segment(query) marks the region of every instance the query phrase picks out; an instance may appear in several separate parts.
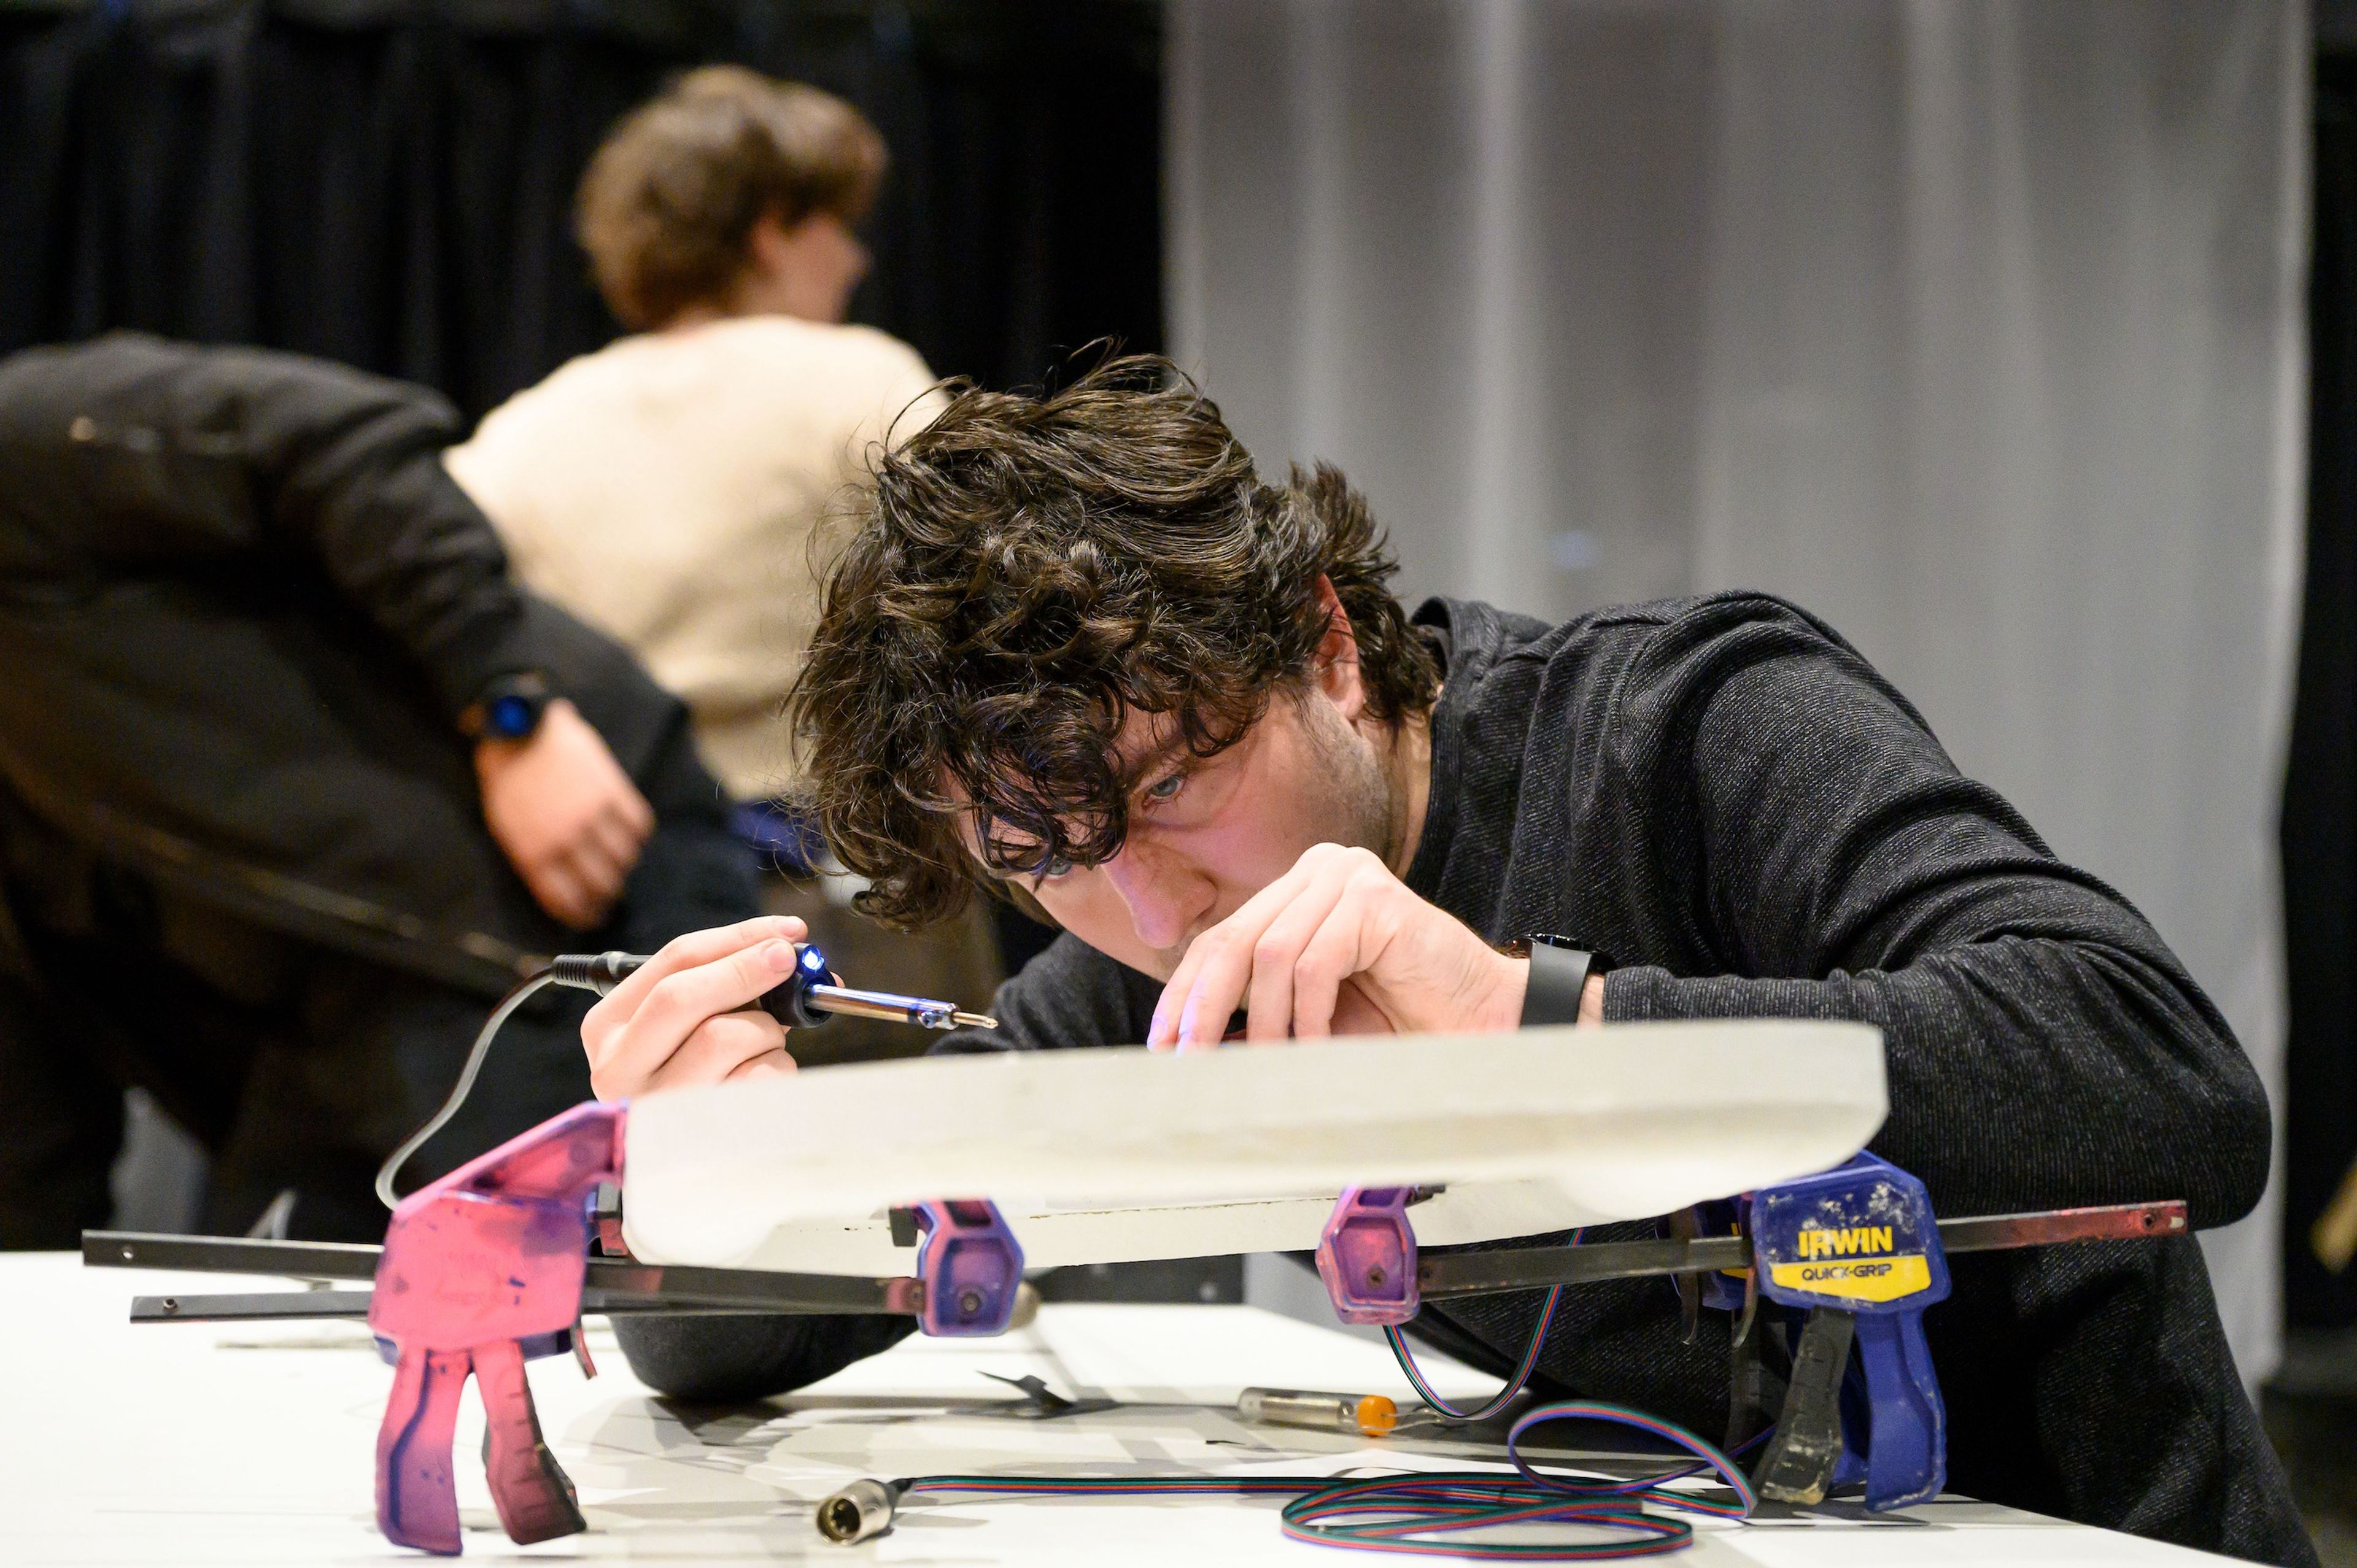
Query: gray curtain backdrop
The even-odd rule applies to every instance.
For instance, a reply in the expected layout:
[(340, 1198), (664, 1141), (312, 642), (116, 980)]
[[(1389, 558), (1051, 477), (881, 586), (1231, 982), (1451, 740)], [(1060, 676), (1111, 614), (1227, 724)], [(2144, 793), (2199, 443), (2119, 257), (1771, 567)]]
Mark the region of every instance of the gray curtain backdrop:
[[(2283, 1006), (2274, 842), (2295, 627), (2303, 465), (2307, 14), (2276, 0), (1177, 0), (1169, 17), (1167, 179), (1172, 340), (1267, 467), (1331, 457), (1368, 491), (1403, 554), (1407, 593), (1451, 592), (1556, 618), (1601, 604), (1739, 585), (1781, 592), (1828, 618), (1919, 703), (1960, 767), (2005, 791), (2061, 854), (2108, 878), (2151, 918), (2223, 1009), (2279, 1098)], [(2246, 1222), (2205, 1238), (2222, 1307), (2247, 1378), (2271, 1370), (2280, 1340), (2274, 1198)]]

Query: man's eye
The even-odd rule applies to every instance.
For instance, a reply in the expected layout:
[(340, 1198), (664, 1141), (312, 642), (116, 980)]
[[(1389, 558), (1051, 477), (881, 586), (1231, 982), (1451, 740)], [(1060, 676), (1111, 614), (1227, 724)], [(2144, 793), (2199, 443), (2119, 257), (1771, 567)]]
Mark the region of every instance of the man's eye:
[(1167, 801), (1176, 797), (1183, 786), (1183, 775), (1172, 772), (1144, 790), (1145, 799), (1157, 801)]
[(1041, 858), (1033, 867), (1033, 875), (1042, 880), (1053, 880), (1068, 875), (1072, 869), (1072, 862), (1068, 856), (1059, 854), (1051, 854)]

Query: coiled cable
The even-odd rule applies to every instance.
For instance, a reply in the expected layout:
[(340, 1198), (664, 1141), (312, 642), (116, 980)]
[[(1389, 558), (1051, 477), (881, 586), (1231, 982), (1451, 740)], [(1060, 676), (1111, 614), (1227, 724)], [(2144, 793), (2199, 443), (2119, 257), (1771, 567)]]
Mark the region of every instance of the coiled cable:
[[(1412, 1472), (1357, 1479), (1321, 1476), (1034, 1477), (942, 1475), (857, 1483), (821, 1503), (817, 1521), (831, 1540), (859, 1541), (889, 1527), (899, 1498), (918, 1493), (989, 1497), (1289, 1496), (1278, 1518), (1289, 1539), (1361, 1550), (1486, 1561), (1587, 1562), (1627, 1559), (1676, 1551), (1692, 1541), (1692, 1524), (1646, 1507), (1737, 1520), (1748, 1519), (1757, 1504), (1753, 1487), (1734, 1457), (1685, 1429), (1627, 1407), (1595, 1401), (1570, 1401), (1534, 1407), (1514, 1422), (1505, 1444), (1515, 1472)], [(1626, 1481), (1554, 1475), (1539, 1470), (1519, 1448), (1525, 1434), (1536, 1426), (1568, 1418), (1603, 1421), (1639, 1428), (1694, 1455), (1695, 1464)], [(1465, 1540), (1469, 1532), (1528, 1524), (1554, 1524), (1609, 1532), (1557, 1541)], [(1670, 1485), (1708, 1471), (1723, 1482), (1732, 1499)]]

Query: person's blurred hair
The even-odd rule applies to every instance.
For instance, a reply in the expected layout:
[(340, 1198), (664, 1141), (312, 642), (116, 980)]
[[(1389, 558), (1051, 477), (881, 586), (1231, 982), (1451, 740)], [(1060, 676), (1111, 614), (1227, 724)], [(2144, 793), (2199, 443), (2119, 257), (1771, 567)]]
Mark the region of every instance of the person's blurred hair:
[(1120, 848), (1134, 778), (1112, 747), (1131, 712), (1155, 714), (1198, 757), (1235, 742), (1279, 693), (1300, 689), (1331, 622), (1317, 585), (1329, 580), (1352, 630), (1370, 716), (1393, 723), (1430, 707), (1441, 681), (1438, 661), (1387, 585), (1397, 566), (1363, 500), (1330, 466), (1267, 485), (1212, 402), (1166, 359), (1113, 359), (1053, 393), (996, 393), (963, 384), (936, 421), (878, 457), (862, 525), (835, 567), (811, 654), (787, 703), (810, 768), (805, 788), (823, 835), (848, 868), (871, 879), (856, 907), (887, 924), (914, 929), (955, 914), (976, 885), (1002, 890), (968, 851), (958, 823), (971, 811), (982, 852), (1001, 873), (1024, 872), (1044, 858), (1100, 863)]
[(850, 226), (864, 220), (875, 199), (888, 160), (885, 143), (874, 125), (849, 103), (813, 87), (778, 81), (739, 66), (710, 66), (691, 71), (621, 120), (597, 152), (580, 183), (576, 230), (606, 300), (618, 317), (633, 330), (658, 328), (690, 306), (724, 297), (747, 265), (747, 238), (757, 222), (772, 214), (789, 230), (813, 213), (830, 212)]

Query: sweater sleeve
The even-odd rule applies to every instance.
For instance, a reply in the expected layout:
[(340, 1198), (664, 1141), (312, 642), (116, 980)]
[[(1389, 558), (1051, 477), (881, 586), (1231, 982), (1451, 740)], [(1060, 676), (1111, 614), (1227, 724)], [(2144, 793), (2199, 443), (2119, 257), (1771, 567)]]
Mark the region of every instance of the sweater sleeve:
[(2199, 1227), (2222, 1225), (2251, 1210), (2266, 1184), (2271, 1137), (2265, 1090), (2222, 1016), (2146, 920), (2110, 887), (2059, 861), (2002, 798), (1959, 775), (1920, 717), (1853, 650), (1794, 611), (1677, 637), (1635, 671), (1625, 700), (1632, 722), (1655, 738), (1650, 793), (1665, 804), (1641, 834), (1668, 884), (1695, 889), (1684, 916), (1722, 973), (1681, 974), (1655, 965), (1620, 969), (1606, 979), (1604, 1014), (1611, 1020), (1770, 1016), (1856, 1019), (1878, 1025), (1885, 1036), (1892, 1111), (1874, 1147), (1922, 1178), (1943, 1210), (1963, 1213), (2183, 1197)]
[(439, 451), (460, 433), (457, 413), (432, 391), (299, 356), (242, 349), (202, 348), (117, 333), (83, 346), (28, 351), (0, 366), (0, 391), (11, 405), (0, 429), (10, 469), (54, 478), (66, 503), (50, 508), (45, 571), (211, 571), (275, 551), (315, 564), (344, 599), (414, 658), (454, 717), (491, 677), (540, 666), (505, 553), (488, 520), (440, 467)]
[(314, 556), (348, 598), (418, 660), (453, 717), (472, 701), (490, 678), (539, 666), (504, 550), (489, 520), (441, 467), (440, 450), (462, 433), (455, 409), (422, 388), (285, 357), (258, 355), (243, 393), (248, 448), (261, 478), (265, 513), (274, 531)]

